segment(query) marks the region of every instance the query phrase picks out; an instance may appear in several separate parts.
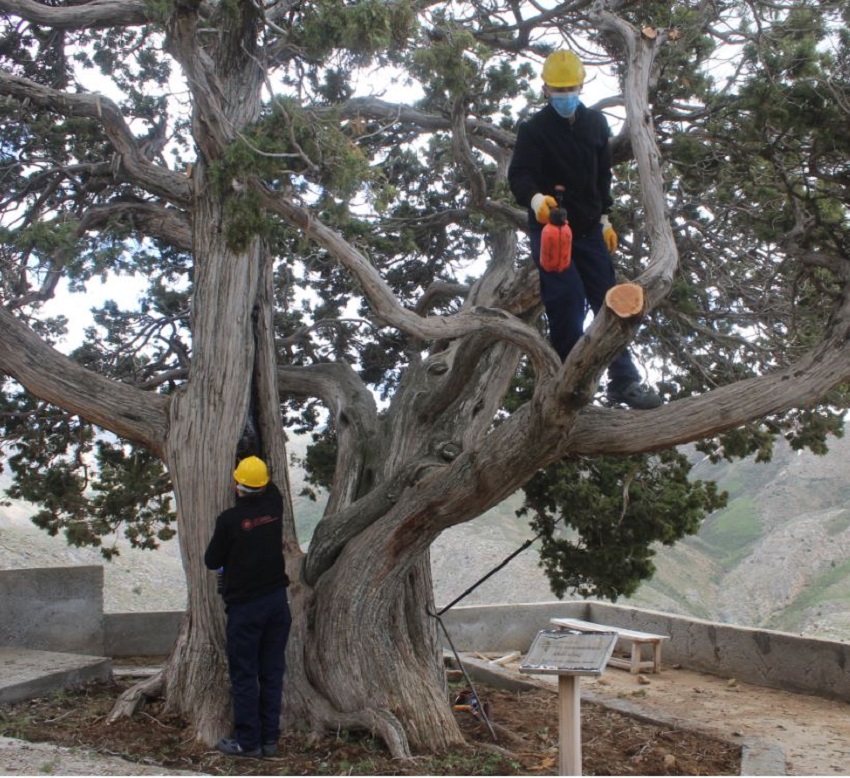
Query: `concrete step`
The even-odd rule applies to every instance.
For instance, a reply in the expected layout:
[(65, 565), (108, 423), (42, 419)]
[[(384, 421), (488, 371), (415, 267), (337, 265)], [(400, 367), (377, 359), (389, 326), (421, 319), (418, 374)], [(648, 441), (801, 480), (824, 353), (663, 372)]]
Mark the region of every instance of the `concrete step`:
[(26, 649), (17, 647), (0, 647), (0, 704), (8, 703), (40, 696), (95, 680), (109, 680), (112, 673), (112, 660), (104, 657)]

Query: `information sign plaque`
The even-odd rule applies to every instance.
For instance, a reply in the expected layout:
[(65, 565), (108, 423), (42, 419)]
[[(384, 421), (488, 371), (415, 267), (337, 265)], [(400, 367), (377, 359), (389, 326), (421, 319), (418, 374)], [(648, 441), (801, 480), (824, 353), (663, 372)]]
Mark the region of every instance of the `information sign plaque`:
[(615, 632), (584, 633), (565, 629), (550, 629), (538, 632), (527, 653), (525, 660), (519, 668), (522, 674), (552, 674), (558, 676), (559, 732), (559, 775), (578, 776), (582, 774), (580, 711), (580, 675), (601, 675), (610, 659), (619, 635)]
[(582, 675), (601, 675), (611, 656), (618, 638), (617, 633), (583, 633), (560, 629), (552, 629), (539, 631), (519, 669), (521, 673), (532, 674)]

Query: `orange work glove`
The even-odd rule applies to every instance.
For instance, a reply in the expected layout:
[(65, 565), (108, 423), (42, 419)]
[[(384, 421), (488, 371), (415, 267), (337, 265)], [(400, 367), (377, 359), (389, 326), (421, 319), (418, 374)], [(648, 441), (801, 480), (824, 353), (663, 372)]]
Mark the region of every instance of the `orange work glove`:
[(531, 207), (534, 212), (538, 222), (545, 225), (549, 223), (550, 214), (550, 210), (559, 206), (555, 198), (549, 195), (544, 195), (539, 193), (534, 195), (531, 201)]
[(602, 225), (602, 231), (603, 239), (608, 250), (611, 254), (615, 253), (618, 247), (618, 236), (612, 225), (610, 224), (608, 214), (602, 214), (600, 221)]

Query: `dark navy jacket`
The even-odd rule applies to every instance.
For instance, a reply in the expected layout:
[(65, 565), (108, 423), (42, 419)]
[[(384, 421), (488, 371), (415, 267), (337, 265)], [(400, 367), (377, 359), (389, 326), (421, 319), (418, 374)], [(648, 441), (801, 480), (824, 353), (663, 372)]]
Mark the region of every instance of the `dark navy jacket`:
[(530, 207), (531, 198), (537, 193), (554, 196), (556, 184), (565, 186), (563, 202), (574, 235), (584, 236), (596, 229), (602, 214), (609, 211), (613, 203), (610, 192), (612, 173), (609, 140), (610, 131), (604, 114), (580, 104), (572, 120), (561, 117), (549, 104), (519, 126), (515, 147), (508, 172), (510, 188), (518, 203), (529, 208), (529, 226), (534, 229), (542, 229)]

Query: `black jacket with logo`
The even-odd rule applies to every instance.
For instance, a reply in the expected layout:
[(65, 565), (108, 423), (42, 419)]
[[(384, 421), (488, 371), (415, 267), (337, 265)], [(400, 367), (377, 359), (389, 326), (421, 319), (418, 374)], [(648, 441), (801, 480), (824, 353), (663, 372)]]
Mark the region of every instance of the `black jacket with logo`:
[(262, 493), (255, 495), (238, 496), (236, 505), (218, 515), (213, 535), (206, 550), (204, 560), (207, 567), (214, 570), (224, 567), (224, 583), (223, 598), (227, 604), (252, 600), (288, 585), (282, 546), (282, 520), (283, 506), (281, 493), (274, 483), (270, 482)]
[(519, 204), (529, 208), (529, 226), (535, 229), (542, 229), (530, 207), (531, 200), (536, 193), (555, 196), (555, 185), (565, 186), (563, 201), (572, 231), (577, 235), (586, 235), (596, 228), (602, 214), (609, 211), (613, 203), (610, 191), (612, 175), (609, 139), (610, 132), (605, 115), (580, 103), (572, 119), (562, 117), (548, 104), (519, 126), (515, 147), (508, 171), (508, 178), (511, 190)]

